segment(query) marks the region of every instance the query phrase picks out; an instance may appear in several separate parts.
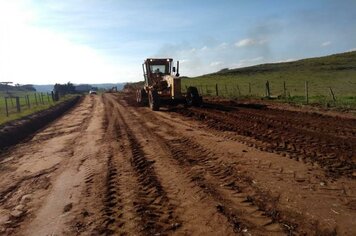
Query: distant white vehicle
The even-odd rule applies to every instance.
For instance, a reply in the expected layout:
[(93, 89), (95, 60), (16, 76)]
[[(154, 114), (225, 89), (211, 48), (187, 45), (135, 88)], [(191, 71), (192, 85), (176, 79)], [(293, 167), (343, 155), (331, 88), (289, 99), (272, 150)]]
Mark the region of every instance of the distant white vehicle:
[(96, 95), (98, 93), (96, 91), (92, 90), (90, 90), (89, 93), (91, 95)]

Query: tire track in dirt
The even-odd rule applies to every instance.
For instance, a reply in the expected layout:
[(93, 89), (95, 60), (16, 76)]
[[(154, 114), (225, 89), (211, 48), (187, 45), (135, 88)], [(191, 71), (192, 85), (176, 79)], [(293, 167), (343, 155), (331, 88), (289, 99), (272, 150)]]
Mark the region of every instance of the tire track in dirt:
[(344, 119), (336, 117), (331, 117), (309, 114), (308, 113), (296, 112), (289, 114), (290, 112), (279, 110), (278, 111), (271, 109), (260, 110), (248, 109), (240, 109), (236, 111), (240, 114), (238, 115), (248, 116), (252, 116), (253, 119), (261, 122), (262, 123), (268, 122), (269, 123), (273, 123), (273, 122), (277, 125), (285, 125), (288, 127), (293, 127), (297, 128), (301, 130), (310, 131), (316, 133), (320, 132), (326, 134), (331, 137), (340, 138), (346, 137), (355, 138), (356, 133), (355, 124), (356, 126), (356, 121), (351, 119)]
[[(220, 138), (215, 139), (219, 142), (224, 139), (229, 143), (233, 143), (226, 140), (237, 141), (246, 145), (239, 145), (242, 151), (241, 155), (234, 155), (230, 157), (231, 161), (229, 164), (233, 164), (237, 163), (238, 169), (248, 170), (253, 172), (251, 173), (245, 172), (240, 174), (253, 177), (252, 186), (264, 189), (264, 191), (271, 189), (272, 195), (277, 199), (281, 199), (277, 203), (281, 218), (292, 224), (285, 228), (297, 225), (301, 232), (308, 228), (310, 233), (320, 235), (338, 233), (343, 234), (351, 230), (344, 228), (353, 225), (351, 217), (344, 217), (353, 215), (352, 211), (350, 207), (355, 201), (355, 189), (351, 179), (340, 178), (336, 180), (332, 178), (327, 178), (320, 167), (301, 162), (293, 164), (294, 160), (283, 160), (282, 155), (270, 154), (264, 154), (263, 150), (259, 144), (260, 153), (252, 150), (255, 148), (246, 148), (252, 146), (257, 147), (257, 144), (249, 145), (254, 142), (251, 138), (235, 135), (231, 132), (220, 132), (214, 129), (207, 129), (208, 132)], [(165, 112), (160, 112), (156, 116), (160, 123), (170, 119), (170, 117), (175, 118), (173, 123), (179, 123), (180, 118), (173, 114)], [(213, 141), (204, 132), (194, 133), (202, 136), (202, 140), (198, 140), (201, 146), (202, 142), (208, 150), (214, 145)], [(191, 122), (183, 122), (178, 125), (173, 125), (180, 130), (193, 131), (198, 124), (193, 121)], [(231, 145), (225, 145), (228, 150), (221, 152), (215, 148), (212, 149), (223, 155), (230, 154)], [(330, 210), (330, 206), (338, 206), (338, 211)], [(292, 210), (290, 203), (296, 200), (297, 204), (293, 204), (295, 209)], [(255, 158), (255, 155), (263, 155), (263, 158)], [(333, 218), (334, 224), (326, 222)], [(205, 130), (205, 124), (198, 127)], [(259, 172), (270, 172), (271, 174), (263, 174)], [(191, 135), (189, 131), (186, 136), (195, 137)], [(290, 201), (294, 196), (299, 196), (294, 200)], [(255, 154), (245, 156), (251, 152)], [(286, 191), (291, 193), (285, 195)], [(275, 184), (269, 184), (270, 181)], [(181, 135), (185, 136), (183, 132)], [(311, 191), (304, 191), (307, 189)]]
[[(98, 96), (88, 96), (88, 99), (94, 102), (88, 109), (88, 113), (93, 115), (83, 121), (87, 121), (93, 119), (97, 119), (96, 123), (96, 127), (92, 127), (87, 131), (92, 132), (94, 128), (96, 128), (95, 132), (102, 135), (96, 142), (96, 150), (85, 155), (81, 158), (76, 166), (76, 170), (79, 172), (84, 172), (84, 176), (82, 182), (82, 190), (80, 202), (78, 204), (79, 206), (72, 221), (70, 223), (70, 233), (78, 235), (91, 233), (93, 235), (99, 234), (98, 230), (105, 217), (105, 204), (107, 204), (105, 197), (105, 193), (109, 187), (107, 184), (108, 174), (108, 166), (109, 152), (107, 147), (105, 144), (106, 140), (106, 136), (105, 109), (102, 98)], [(79, 131), (81, 135), (88, 129), (88, 125), (83, 125)], [(81, 146), (80, 142), (74, 146)], [(90, 135), (94, 135), (91, 132)]]
[[(153, 113), (147, 109), (141, 108), (132, 108), (136, 106), (134, 103), (131, 103), (131, 97), (124, 96), (126, 102), (120, 101), (122, 105), (138, 118), (141, 118), (141, 121), (136, 123), (145, 123), (150, 131), (159, 134), (163, 139), (167, 139), (174, 142), (172, 131), (176, 130), (180, 132), (175, 137), (180, 139), (177, 143), (186, 142), (186, 146), (182, 145), (182, 147), (177, 148), (178, 156), (182, 157), (181, 151), (187, 149), (189, 154), (194, 153), (187, 148), (190, 143), (195, 143), (192, 148), (202, 147), (203, 151), (198, 148), (195, 152), (200, 153), (204, 156), (206, 153), (208, 156), (212, 154), (216, 159), (215, 161), (210, 161), (211, 164), (218, 166), (222, 174), (223, 172), (221, 166), (236, 166), (232, 172), (234, 172), (237, 180), (235, 183), (240, 189), (244, 189), (243, 193), (249, 193), (244, 195), (245, 199), (261, 209), (267, 209), (267, 213), (274, 219), (282, 224), (286, 231), (291, 232), (295, 231), (302, 234), (308, 232), (308, 234), (332, 234), (336, 229), (335, 226), (326, 227), (323, 224), (324, 218), (317, 219), (308, 217), (309, 213), (307, 215), (299, 214), (298, 212), (303, 209), (298, 207), (292, 210), (287, 202), (291, 199), (286, 198), (283, 192), (277, 193), (279, 192), (272, 189), (271, 195), (263, 183), (263, 179), (260, 179), (261, 183), (255, 182), (255, 180), (250, 178), (251, 175), (245, 172), (246, 168), (241, 165), (246, 161), (242, 160), (245, 159), (244, 154), (240, 157), (236, 156), (228, 157), (224, 155), (228, 154), (229, 156), (230, 151), (220, 151), (209, 145), (213, 145), (213, 140), (220, 142), (220, 138), (210, 139), (210, 134), (232, 140), (247, 144), (256, 145), (253, 141), (257, 142), (251, 138), (235, 135), (231, 132), (219, 132), (214, 129), (208, 129), (207, 132), (194, 132), (200, 129), (206, 129), (206, 126), (195, 122), (186, 122), (181, 117), (174, 114), (165, 112)], [(301, 196), (305, 195), (308, 198), (318, 196), (323, 196), (323, 199), (329, 204), (318, 204), (324, 211), (328, 212), (328, 205), (334, 203), (334, 197), (339, 198), (339, 193), (329, 197), (327, 189), (340, 189), (340, 180), (338, 184), (334, 185), (332, 179), (329, 187), (326, 188), (320, 187), (327, 183), (323, 182), (320, 182), (323, 178), (324, 174), (318, 170), (311, 176), (309, 171), (311, 166), (308, 165), (302, 169), (307, 170), (304, 174), (296, 176), (296, 172), (292, 170), (291, 177), (289, 168), (285, 169), (278, 167), (276, 176), (264, 175), (269, 178), (277, 177), (277, 182), (288, 176), (288, 179), (284, 187), (288, 187), (293, 186), (293, 191), (296, 195)], [(343, 205), (345, 201), (349, 205), (352, 201), (352, 187), (348, 190), (343, 189), (341, 180), (341, 194), (345, 194), (343, 192), (348, 191), (347, 201), (345, 199), (338, 203)], [(267, 165), (265, 169), (270, 173), (271, 163), (268, 163), (268, 159), (264, 160), (259, 158), (256, 160), (261, 159), (254, 165), (266, 165), (261, 162), (267, 162)], [(312, 178), (312, 183), (307, 179), (304, 185), (299, 182), (304, 181), (306, 176), (309, 176), (308, 178)], [(306, 204), (306, 200), (298, 199), (299, 203), (302, 206)], [(312, 192), (305, 192), (305, 187), (313, 191), (317, 190), (314, 195)], [(271, 156), (275, 160), (282, 157), (281, 156), (276, 159), (277, 155), (267, 154), (267, 156)], [(282, 203), (279, 203), (279, 197), (281, 193), (283, 193)], [(342, 211), (346, 214), (348, 206), (344, 206)], [(288, 165), (293, 164), (293, 161), (287, 160), (284, 165), (288, 163)], [(206, 141), (198, 140), (195, 139), (200, 136)], [(253, 166), (254, 171), (264, 171), (259, 169)], [(298, 189), (300, 186), (303, 193), (299, 194)], [(349, 230), (337, 230), (339, 232), (346, 232)], [(298, 168), (302, 167), (304, 163), (300, 163)], [(321, 180), (319, 178), (317, 173), (321, 174)], [(337, 213), (332, 213), (329, 217), (333, 218), (332, 214), (339, 214)], [(237, 145), (245, 149), (244, 145)], [(253, 154), (248, 156), (254, 159)], [(342, 218), (336, 217), (339, 222)], [(298, 174), (300, 169), (295, 169)], [(193, 137), (186, 140), (185, 137)], [(239, 161), (233, 161), (237, 157)], [(317, 206), (314, 210), (319, 211)], [(185, 161), (190, 158), (183, 158)], [(220, 153), (224, 156), (219, 157)], [(160, 124), (155, 126), (152, 124)], [(194, 158), (191, 158), (193, 163)], [(244, 152), (247, 152), (244, 150), (240, 150)], [(190, 162), (188, 166), (192, 165)], [(316, 170), (320, 168), (315, 167)], [(202, 171), (205, 173), (209, 171)], [(219, 152), (218, 156), (215, 155)], [(191, 132), (194, 134), (189, 134)], [(155, 143), (160, 143), (159, 141)], [(174, 149), (170, 147), (169, 149)], [(250, 165), (254, 163), (249, 163)], [(325, 196), (321, 194), (326, 194)]]
[(122, 122), (124, 131), (128, 140), (131, 154), (131, 164), (136, 174), (139, 186), (137, 194), (137, 199), (133, 203), (137, 213), (140, 217), (143, 232), (148, 235), (151, 235), (159, 233), (165, 233), (176, 230), (180, 225), (179, 220), (174, 213), (175, 206), (170, 203), (166, 193), (156, 175), (155, 170), (153, 167), (153, 162), (149, 161), (145, 155), (141, 146), (134, 135), (132, 131), (126, 123), (118, 109), (121, 122)]
[(280, 153), (295, 159), (301, 159), (311, 163), (315, 162), (322, 166), (330, 176), (352, 176), (353, 172), (356, 168), (356, 165), (353, 160), (355, 153), (354, 146), (356, 145), (353, 139), (346, 139), (343, 137), (332, 136), (311, 131), (307, 131), (295, 128), (292, 124), (286, 125), (281, 125), (277, 120), (261, 118), (250, 114), (239, 114), (240, 111), (232, 112), (221, 111), (214, 109), (200, 109), (190, 108), (188, 109), (176, 109), (176, 112), (185, 116), (191, 117), (204, 122), (212, 129), (223, 131), (233, 131), (240, 135), (253, 138), (259, 142), (250, 142), (251, 145), (255, 145), (266, 151)]
[[(154, 134), (157, 140), (157, 144), (164, 147), (170, 153), (166, 156), (175, 160), (184, 171), (189, 174), (190, 181), (200, 188), (204, 193), (206, 198), (208, 195), (214, 202), (214, 208), (227, 219), (236, 233), (245, 233), (250, 232), (260, 234), (284, 234), (287, 230), (292, 232), (295, 227), (287, 222), (283, 222), (285, 230), (278, 224), (279, 218), (277, 217), (278, 213), (273, 209), (266, 209), (265, 205), (261, 209), (262, 201), (255, 196), (249, 196), (254, 193), (249, 189), (249, 194), (243, 193), (242, 189), (246, 188), (246, 182), (244, 188), (238, 186), (236, 180), (242, 178), (242, 176), (236, 176), (237, 170), (222, 163), (216, 163), (218, 158), (195, 142), (188, 138), (183, 138), (175, 132), (173, 127), (166, 123), (162, 126), (168, 126), (169, 133), (158, 134), (146, 126), (141, 128), (147, 130), (144, 132)], [(143, 124), (149, 120), (153, 123), (154, 118), (145, 117), (145, 122), (137, 114), (135, 118), (140, 120), (139, 124)], [(121, 106), (125, 106), (120, 100)], [(270, 197), (268, 202), (272, 202)], [(251, 183), (250, 179), (247, 185)]]
[(299, 129), (307, 130), (317, 132), (330, 134), (335, 136), (355, 138), (356, 134), (356, 123), (355, 119), (348, 118), (337, 116), (330, 116), (313, 112), (306, 112), (287, 110), (272, 108), (269, 106), (257, 104), (239, 104), (232, 101), (228, 102), (220, 101), (212, 101), (204, 104), (204, 107), (229, 111), (237, 111), (246, 115), (249, 114), (254, 116), (258, 119), (265, 120), (272, 120), (281, 125), (285, 125), (292, 126)]
[(105, 180), (103, 184), (104, 189), (103, 200), (103, 207), (100, 212), (101, 217), (99, 225), (94, 229), (93, 233), (103, 235), (126, 235), (125, 228), (126, 218), (124, 214), (123, 189), (121, 189), (121, 171), (120, 166), (117, 160), (120, 153), (116, 140), (121, 139), (121, 133), (120, 128), (118, 125), (117, 115), (112, 108), (112, 104), (102, 96), (101, 98), (104, 103), (104, 114), (103, 123), (105, 135), (102, 141), (103, 143), (102, 150), (105, 154), (106, 163), (105, 174)]
[(160, 182), (167, 195), (168, 199), (175, 204), (175, 211), (179, 218), (179, 222), (176, 221), (170, 226), (178, 235), (205, 235), (209, 234), (228, 235), (234, 235), (233, 229), (225, 218), (219, 215), (214, 202), (211, 202), (197, 185), (190, 181), (187, 175), (187, 170), (183, 169), (171, 158), (166, 157), (172, 154), (157, 136), (153, 135), (151, 130), (148, 130), (136, 122), (136, 118), (127, 112), (127, 108), (118, 104), (119, 109), (125, 112), (125, 119), (129, 127), (133, 128), (137, 139), (141, 144), (145, 143), (142, 147), (154, 169)]
[(104, 201), (104, 207), (102, 217), (104, 219), (102, 225), (105, 228), (99, 233), (108, 235), (117, 234), (125, 234), (121, 229), (125, 223), (123, 220), (123, 213), (122, 198), (121, 193), (120, 184), (117, 180), (120, 176), (116, 167), (115, 168), (116, 164), (113, 159), (112, 153), (108, 158), (108, 169), (106, 183), (107, 188), (106, 191), (106, 195)]
[[(102, 227), (101, 232), (105, 234), (124, 234), (128, 232), (132, 233), (133, 226), (125, 226), (132, 217), (136, 219), (137, 232), (141, 234), (152, 235), (162, 233), (172, 232), (179, 226), (177, 218), (174, 213), (174, 206), (170, 203), (165, 191), (157, 178), (151, 162), (147, 160), (141, 146), (132, 132), (125, 122), (119, 110), (114, 106), (113, 102), (104, 96), (104, 100), (106, 105), (108, 126), (111, 133), (111, 137), (120, 142), (112, 142), (109, 148), (113, 150), (113, 154), (109, 155), (108, 168), (108, 178), (107, 182), (108, 186), (104, 211), (106, 212), (104, 222), (107, 222)], [(134, 192), (129, 196), (123, 192), (130, 188), (135, 188)], [(124, 180), (127, 176), (131, 176), (131, 180), (129, 185)], [(133, 198), (133, 200), (127, 199), (127, 197)], [(125, 216), (127, 214), (132, 216)]]
[(153, 163), (147, 160), (140, 145), (129, 130), (128, 136), (132, 153), (131, 163), (134, 168), (141, 186), (138, 195), (138, 201), (134, 203), (137, 212), (141, 217), (142, 224), (144, 224), (143, 231), (149, 235), (174, 230), (181, 225), (180, 224), (178, 219), (174, 214), (174, 206), (170, 203), (166, 193), (156, 175), (152, 166)]
[[(98, 117), (101, 125), (97, 124), (98, 130), (95, 131), (102, 134), (101, 138), (97, 142), (97, 151), (88, 155), (83, 157), (78, 164), (77, 171), (85, 171), (81, 196), (82, 196), (79, 205), (81, 206), (71, 223), (71, 234), (88, 234), (89, 232), (93, 235), (107, 235), (112, 234), (116, 222), (115, 219), (117, 210), (114, 206), (118, 205), (112, 197), (118, 188), (115, 181), (115, 172), (116, 170), (113, 158), (113, 150), (108, 146), (112, 138), (110, 133), (108, 127), (108, 123), (105, 104), (102, 98), (103, 97), (95, 96), (96, 104), (94, 116)], [(90, 99), (94, 99), (94, 97), (90, 97)]]
[[(268, 213), (275, 209), (266, 209), (255, 204), (254, 198), (249, 195), (254, 195), (250, 189), (246, 194), (246, 184), (242, 187), (241, 181), (239, 184), (236, 180), (241, 179), (241, 176), (236, 176), (237, 170), (230, 166), (227, 166), (220, 162), (218, 166), (214, 162), (215, 157), (210, 153), (195, 144), (193, 140), (185, 138), (177, 139), (165, 144), (172, 150), (173, 157), (182, 165), (187, 167), (196, 166), (202, 167), (200, 172), (192, 172), (191, 180), (197, 184), (205, 193), (209, 195), (218, 203), (217, 206), (218, 211), (226, 217), (234, 228), (236, 232), (250, 232), (260, 234), (283, 234), (283, 229), (278, 224), (278, 212)], [(283, 224), (289, 226), (290, 222)], [(193, 153), (200, 153), (197, 155), (191, 154)]]

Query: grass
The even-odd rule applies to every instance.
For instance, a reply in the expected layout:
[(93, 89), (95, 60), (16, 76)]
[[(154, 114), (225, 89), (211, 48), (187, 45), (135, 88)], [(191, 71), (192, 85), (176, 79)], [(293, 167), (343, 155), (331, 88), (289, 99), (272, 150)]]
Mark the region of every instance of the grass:
[[(0, 92), (0, 124), (20, 118), (48, 108), (54, 106), (54, 105), (70, 98), (70, 95), (63, 97), (57, 102), (53, 102), (50, 94), (48, 95), (44, 93), (38, 93), (30, 92), (16, 91), (11, 93), (12, 96), (18, 96), (20, 104), (21, 112), (17, 112), (16, 103), (16, 98), (8, 99), (8, 108), (9, 114), (7, 117), (6, 112), (5, 97), (9, 96), (4, 92)], [(29, 99), (30, 106), (27, 104)], [(28, 95), (28, 100), (26, 98)]]
[[(308, 87), (309, 103), (321, 104), (321, 105), (355, 109), (356, 107), (356, 52), (350, 52), (323, 57), (307, 59), (293, 62), (283, 63), (266, 64), (243, 68), (233, 69), (227, 69), (214, 73), (191, 78), (182, 79), (182, 85), (183, 89), (189, 86), (196, 86), (200, 92), (204, 95), (216, 96), (216, 85), (218, 85), (218, 95), (222, 97), (231, 98), (252, 97), (257, 98), (266, 96), (266, 81), (269, 81), (271, 95), (281, 101), (285, 101), (300, 104), (306, 103), (305, 92), (305, 81), (308, 81)], [(335, 100), (332, 95), (334, 92)]]

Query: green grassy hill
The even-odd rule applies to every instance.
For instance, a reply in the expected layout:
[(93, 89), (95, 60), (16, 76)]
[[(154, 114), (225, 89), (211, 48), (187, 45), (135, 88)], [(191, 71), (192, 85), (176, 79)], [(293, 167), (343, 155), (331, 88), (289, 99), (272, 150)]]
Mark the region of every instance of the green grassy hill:
[(240, 74), (253, 73), (276, 72), (290, 72), (303, 71), (316, 72), (329, 71), (336, 72), (334, 71), (356, 70), (356, 51), (352, 52), (349, 52), (322, 57), (305, 59), (291, 62), (277, 63), (263, 64), (255, 66), (248, 67), (228, 70), (221, 71), (213, 74)]
[[(218, 83), (218, 92), (219, 96), (228, 97), (250, 96), (257, 97), (265, 96), (265, 87), (266, 81), (269, 81), (272, 95), (283, 97), (286, 93), (286, 100), (300, 102), (304, 101), (305, 89), (305, 81), (308, 81), (309, 88), (310, 102), (333, 104), (337, 106), (350, 107), (356, 108), (356, 51), (344, 53), (322, 57), (306, 59), (290, 62), (263, 64), (249, 67), (233, 69), (225, 69), (218, 72), (182, 80), (183, 87), (191, 85), (197, 86), (200, 92), (204, 95), (216, 95), (215, 87)], [(330, 87), (335, 94), (336, 102), (332, 99)], [(284, 90), (284, 82), (286, 86), (286, 90)]]

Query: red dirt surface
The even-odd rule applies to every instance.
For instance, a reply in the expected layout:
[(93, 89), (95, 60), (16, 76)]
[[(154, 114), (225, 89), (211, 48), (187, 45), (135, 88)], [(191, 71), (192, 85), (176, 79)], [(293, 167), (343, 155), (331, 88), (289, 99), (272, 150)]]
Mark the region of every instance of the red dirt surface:
[(101, 96), (87, 97), (71, 111), (36, 134), (28, 141), (13, 147), (1, 154), (0, 173), (0, 234), (11, 235), (266, 235), (356, 235), (356, 188), (355, 175), (356, 119), (293, 111), (255, 104), (238, 104), (213, 101), (200, 108), (163, 108), (158, 112), (154, 112), (145, 107), (137, 107), (131, 94), (105, 94)]

